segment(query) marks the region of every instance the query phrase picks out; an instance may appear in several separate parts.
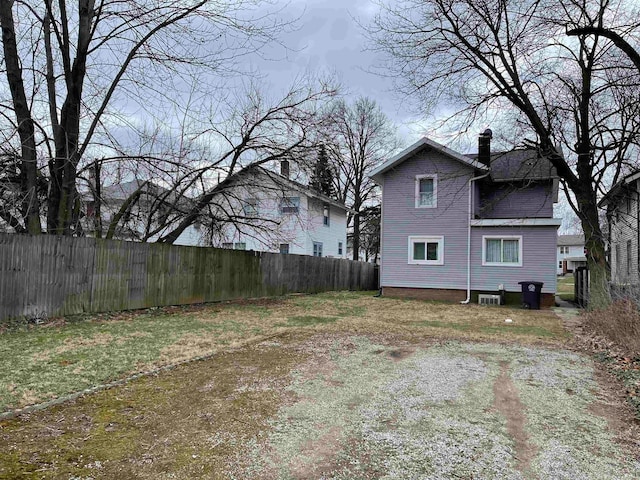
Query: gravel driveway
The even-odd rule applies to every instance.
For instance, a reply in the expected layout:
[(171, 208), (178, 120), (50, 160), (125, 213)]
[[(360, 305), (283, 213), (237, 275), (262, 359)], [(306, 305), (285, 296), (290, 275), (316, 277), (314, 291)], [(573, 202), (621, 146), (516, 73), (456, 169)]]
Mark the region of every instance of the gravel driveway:
[[(364, 336), (317, 336), (293, 347), (308, 355), (308, 361), (294, 371), (294, 380), (288, 387), (290, 401), (281, 407), (267, 430), (246, 445), (242, 457), (225, 472), (229, 478), (424, 479), (640, 479), (637, 443), (621, 435), (620, 425), (615, 422), (590, 358), (569, 351), (510, 345), (448, 342), (423, 346), (401, 342), (391, 343)], [(259, 348), (281, 348), (276, 342), (261, 344)]]

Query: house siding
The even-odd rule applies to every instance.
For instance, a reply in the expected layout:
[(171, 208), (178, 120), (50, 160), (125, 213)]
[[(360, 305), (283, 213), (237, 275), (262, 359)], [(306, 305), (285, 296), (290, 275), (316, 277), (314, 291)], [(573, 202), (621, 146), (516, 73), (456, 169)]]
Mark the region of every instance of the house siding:
[[(611, 248), (610, 246), (611, 278), (613, 283), (622, 284), (638, 284), (640, 279), (638, 261), (638, 220), (640, 213), (636, 192), (628, 191), (625, 196), (621, 197), (619, 203), (615, 206), (619, 213), (614, 213), (611, 218)], [(630, 211), (627, 211), (626, 200), (627, 196), (630, 196)], [(627, 251), (627, 242), (631, 242), (630, 257)], [(630, 265), (630, 271), (627, 270), (627, 261)]]
[[(557, 232), (557, 227), (473, 227), (472, 232), (471, 277), (473, 290), (498, 291), (498, 285), (503, 284), (506, 291), (516, 292), (521, 290), (520, 281), (535, 281), (544, 282), (542, 293), (555, 293), (557, 284), (556, 268)], [(507, 266), (482, 266), (483, 236), (522, 236), (522, 266), (515, 267)]]
[[(238, 198), (232, 200), (231, 210), (242, 212), (242, 199), (251, 198), (258, 198), (258, 215), (261, 219), (254, 221), (259, 225), (255, 228), (250, 225), (242, 225), (242, 233), (233, 225), (229, 225), (225, 231), (220, 243), (245, 243), (248, 250), (279, 252), (279, 244), (289, 244), (289, 254), (313, 255), (313, 242), (323, 243), (323, 257), (346, 258), (346, 245), (347, 216), (345, 208), (330, 205), (330, 227), (323, 226), (322, 200), (308, 197), (306, 193), (291, 189), (285, 189), (276, 185), (268, 176), (258, 175), (252, 188), (243, 186), (237, 187), (236, 194)], [(281, 213), (280, 209), (282, 197), (300, 197), (298, 213)], [(338, 241), (343, 241), (343, 255), (338, 254)]]
[(538, 183), (525, 187), (512, 186), (508, 184), (492, 185), (490, 189), (482, 192), (480, 215), (483, 218), (549, 218), (553, 216), (553, 197), (552, 188), (554, 184), (550, 181), (545, 183)]
[[(306, 243), (308, 250), (308, 255), (313, 255), (313, 242), (319, 242), (323, 244), (323, 256), (327, 257), (346, 258), (347, 238), (346, 240), (347, 220), (346, 211), (338, 208), (334, 206), (330, 206), (329, 226), (325, 226), (323, 222), (323, 207), (324, 203), (318, 199), (308, 199), (308, 209), (309, 227), (305, 234), (307, 238)], [(338, 243), (342, 241), (342, 255), (338, 254)]]
[[(403, 162), (401, 166), (386, 173), (384, 177), (382, 256), (381, 285), (387, 287), (414, 287), (452, 289), (466, 288), (467, 272), (468, 181), (473, 176), (473, 169), (432, 150), (422, 150), (421, 152)], [(408, 236), (444, 236), (444, 265), (408, 265)], [(423, 174), (437, 174), (437, 208), (415, 208), (415, 176)]]

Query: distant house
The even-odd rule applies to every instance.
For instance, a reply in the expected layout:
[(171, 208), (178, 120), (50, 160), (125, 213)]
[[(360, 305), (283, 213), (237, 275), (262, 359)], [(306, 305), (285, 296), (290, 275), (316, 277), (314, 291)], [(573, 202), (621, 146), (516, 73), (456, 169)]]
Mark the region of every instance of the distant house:
[(557, 263), (555, 259), (557, 232), (562, 220), (553, 218), (553, 204), (558, 200), (558, 177), (550, 162), (534, 149), (524, 149), (507, 152), (490, 153), (491, 130), (487, 130), (479, 138), (479, 154), (463, 155), (427, 138), (423, 138), (376, 169), (371, 175), (382, 188), (381, 261), (380, 284), (384, 295), (407, 296), (438, 300), (477, 302), (479, 294), (497, 294), (504, 289), (507, 302), (521, 302), (521, 281), (543, 282), (542, 305), (553, 305), (555, 300)]
[[(95, 236), (99, 230), (103, 239), (108, 233), (115, 239), (153, 242), (176, 226), (183, 215), (190, 200), (178, 196), (174, 192), (149, 181), (137, 179), (102, 187), (98, 201), (92, 193), (86, 192), (81, 195), (84, 215), (81, 225), (88, 236)], [(200, 225), (196, 223), (185, 230), (174, 243), (178, 245), (205, 245), (202, 234)]]
[(557, 271), (558, 275), (560, 275), (573, 272), (576, 268), (586, 266), (587, 262), (584, 250), (585, 244), (584, 235), (559, 235), (557, 242), (557, 260), (558, 264)]
[(600, 202), (599, 206), (605, 208), (609, 227), (608, 236), (610, 265), (611, 269), (611, 281), (615, 284), (640, 284), (639, 270), (640, 228), (640, 204), (638, 197), (640, 190), (640, 171), (636, 171), (627, 175), (610, 189)]
[(324, 257), (347, 258), (347, 217), (348, 209), (341, 203), (289, 178), (289, 164), (285, 160), (281, 165), (281, 174), (276, 173), (258, 165), (252, 165), (225, 179), (217, 188), (221, 192), (213, 201), (216, 209), (224, 211), (226, 216), (235, 220), (222, 226), (214, 245), (227, 248), (267, 251), (292, 254), (310, 255)]

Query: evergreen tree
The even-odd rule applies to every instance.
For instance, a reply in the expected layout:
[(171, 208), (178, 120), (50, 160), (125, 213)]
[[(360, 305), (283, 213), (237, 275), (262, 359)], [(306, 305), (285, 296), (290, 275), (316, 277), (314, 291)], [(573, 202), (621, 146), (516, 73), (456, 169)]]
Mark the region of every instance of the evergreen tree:
[(333, 172), (329, 164), (328, 156), (324, 145), (321, 145), (318, 153), (318, 157), (310, 181), (309, 186), (318, 192), (332, 198), (335, 196), (335, 192), (333, 182)]

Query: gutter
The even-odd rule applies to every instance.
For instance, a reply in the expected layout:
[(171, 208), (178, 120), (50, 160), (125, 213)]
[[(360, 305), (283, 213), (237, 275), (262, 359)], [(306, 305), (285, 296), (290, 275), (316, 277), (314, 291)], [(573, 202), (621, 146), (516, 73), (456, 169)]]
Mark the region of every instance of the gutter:
[(467, 244), (467, 299), (459, 303), (463, 304), (469, 304), (471, 297), (471, 227), (473, 216), (473, 204), (472, 200), (473, 184), (474, 181), (487, 177), (490, 173), (486, 173), (482, 175), (470, 178), (469, 183), (468, 210), (468, 221)]

